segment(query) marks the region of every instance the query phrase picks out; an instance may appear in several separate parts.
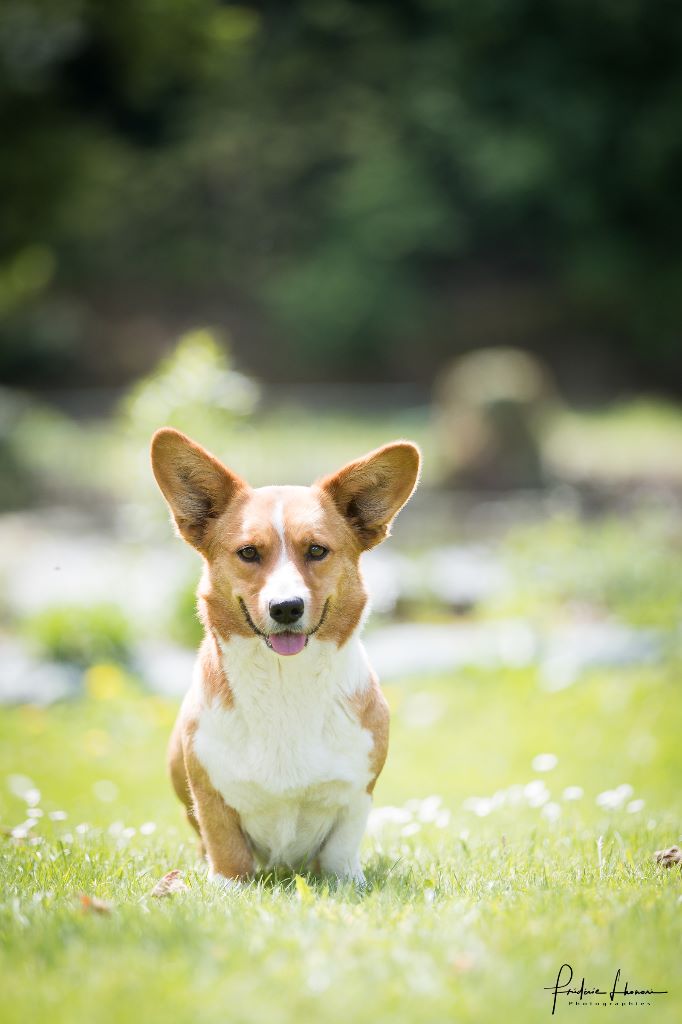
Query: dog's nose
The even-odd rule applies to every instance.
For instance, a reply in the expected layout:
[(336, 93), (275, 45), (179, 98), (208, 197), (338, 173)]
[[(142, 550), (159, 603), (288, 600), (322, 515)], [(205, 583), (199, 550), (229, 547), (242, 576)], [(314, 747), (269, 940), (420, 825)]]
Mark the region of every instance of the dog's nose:
[(291, 624), (297, 621), (302, 617), (304, 610), (304, 602), (302, 598), (294, 598), (283, 601), (271, 601), (269, 605), (269, 611), (272, 618), (277, 622), (283, 624)]

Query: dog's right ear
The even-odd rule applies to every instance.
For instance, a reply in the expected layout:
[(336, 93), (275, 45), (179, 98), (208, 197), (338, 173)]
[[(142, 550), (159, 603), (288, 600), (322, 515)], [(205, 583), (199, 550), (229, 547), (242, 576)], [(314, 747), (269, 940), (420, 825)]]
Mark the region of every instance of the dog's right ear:
[(207, 550), (211, 526), (237, 494), (248, 489), (248, 485), (205, 449), (182, 433), (170, 427), (163, 427), (154, 434), (151, 445), (152, 468), (158, 484), (169, 506), (179, 533), (188, 543), (204, 554)]

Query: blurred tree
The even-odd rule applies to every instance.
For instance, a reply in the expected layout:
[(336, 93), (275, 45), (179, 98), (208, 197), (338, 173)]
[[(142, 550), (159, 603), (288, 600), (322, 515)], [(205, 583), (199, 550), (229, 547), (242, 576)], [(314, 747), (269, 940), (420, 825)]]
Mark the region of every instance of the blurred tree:
[[(0, 236), (0, 370), (7, 380), (124, 379), (154, 363), (160, 343), (143, 330), (119, 329), (121, 317), (174, 318), (168, 337), (192, 322), (241, 318), (245, 363), (264, 376), (427, 376), (444, 356), (482, 342), (530, 343), (550, 357), (584, 337), (583, 354), (590, 356), (589, 341), (653, 383), (682, 387), (678, 332), (682, 313), (679, 185), (682, 180), (682, 8), (665, 0), (417, 0), (394, 3), (330, 0), (229, 4), (210, 0), (6, 0), (0, 9), (0, 123), (3, 139), (0, 185), (4, 199)], [(540, 300), (526, 303), (513, 337), (505, 337), (499, 281), (537, 289)], [(501, 301), (501, 323), (491, 338), (461, 302), (462, 282), (482, 282), (480, 307)], [(265, 352), (262, 336), (281, 339)]]

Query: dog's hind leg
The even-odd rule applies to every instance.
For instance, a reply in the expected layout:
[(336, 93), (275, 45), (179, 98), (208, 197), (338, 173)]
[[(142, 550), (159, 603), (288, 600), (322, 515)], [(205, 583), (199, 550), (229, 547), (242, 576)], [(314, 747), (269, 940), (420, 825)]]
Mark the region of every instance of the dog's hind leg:
[(187, 819), (189, 823), (195, 830), (199, 836), (200, 855), (205, 856), (205, 850), (198, 821), (194, 809), (193, 799), (188, 780), (182, 742), (181, 719), (179, 715), (174, 726), (168, 745), (168, 767), (173, 787), (177, 796), (184, 805)]
[(209, 876), (220, 882), (242, 879), (254, 873), (254, 856), (248, 839), (242, 830), (239, 815), (234, 809), (226, 804), (222, 796), (212, 785), (206, 771), (188, 746), (186, 752), (189, 782), (193, 796), (196, 813), (205, 845), (210, 870)]

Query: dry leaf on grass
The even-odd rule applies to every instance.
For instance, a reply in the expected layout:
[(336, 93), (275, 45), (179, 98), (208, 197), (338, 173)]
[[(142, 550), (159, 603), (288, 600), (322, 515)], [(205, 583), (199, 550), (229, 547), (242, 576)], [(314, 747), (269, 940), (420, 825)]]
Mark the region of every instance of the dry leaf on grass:
[(183, 879), (181, 871), (176, 869), (169, 872), (160, 879), (151, 891), (151, 896), (158, 898), (167, 897), (177, 893), (189, 891), (187, 886)]
[(467, 952), (462, 952), (453, 956), (451, 960), (451, 966), (455, 972), (462, 973), (472, 970), (475, 965), (475, 960), (472, 954)]
[(101, 914), (110, 914), (113, 908), (112, 904), (98, 897), (89, 895), (81, 892), (79, 896), (81, 908), (85, 912), (91, 912)]
[(656, 851), (654, 855), (657, 862), (662, 865), (669, 868), (676, 864), (682, 865), (682, 851), (679, 846), (674, 845), (667, 849)]
[(313, 891), (306, 880), (301, 876), (297, 874), (295, 877), (295, 886), (298, 897), (302, 903), (311, 903), (314, 899), (314, 895)]

